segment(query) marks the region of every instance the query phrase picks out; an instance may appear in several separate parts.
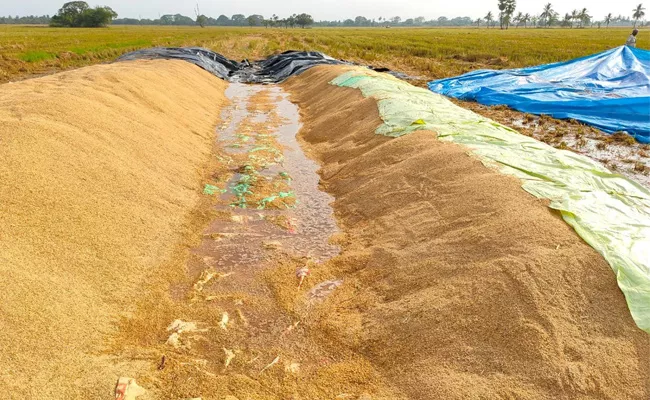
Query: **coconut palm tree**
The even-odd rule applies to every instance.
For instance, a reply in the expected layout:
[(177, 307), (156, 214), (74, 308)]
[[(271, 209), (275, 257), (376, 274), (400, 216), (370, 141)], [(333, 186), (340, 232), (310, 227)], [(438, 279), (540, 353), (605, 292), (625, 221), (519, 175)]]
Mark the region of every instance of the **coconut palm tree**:
[[(578, 22), (578, 27), (580, 26), (580, 22), (579, 17), (580, 14), (578, 10), (576, 9), (575, 9), (571, 12), (570, 17), (571, 21), (575, 21), (574, 20)], [(572, 26), (572, 23), (571, 24)]]
[(580, 12), (578, 16), (579, 19), (581, 24), (581, 27), (586, 27), (589, 22), (591, 18), (592, 17), (588, 14), (588, 10), (585, 8), (583, 8)]
[(573, 18), (571, 14), (566, 13), (563, 20), (562, 19), (562, 23), (561, 23), (563, 27), (567, 27), (572, 28), (572, 24), (573, 24), (572, 20)]
[(506, 0), (506, 16), (505, 20), (506, 24), (506, 29), (508, 29), (513, 14), (516, 8), (516, 0)]
[(612, 18), (613, 18), (611, 13), (610, 13), (605, 17), (604, 21), (608, 29), (610, 22), (611, 24)]
[(482, 22), (482, 18), (477, 18), (477, 20), (475, 21), (477, 24), (477, 28), (480, 28), (480, 23)]
[(525, 13), (527, 14), (524, 14), (522, 21), (524, 24), (525, 29), (527, 27), (527, 23), (531, 21), (531, 15), (529, 13)]
[(499, 15), (500, 29), (504, 29), (504, 21), (506, 14), (507, 0), (498, 0)]
[(636, 27), (636, 25), (639, 19), (644, 17), (645, 15), (643, 4), (639, 4), (633, 11), (633, 18), (635, 18), (634, 27), (635, 29)]
[(522, 12), (518, 12), (518, 13), (514, 18), (515, 27), (519, 27), (523, 22), (522, 23), (523, 18), (523, 14)]
[(542, 14), (540, 14), (540, 18), (546, 21), (547, 26), (550, 26), (555, 12), (552, 7), (552, 3), (547, 3), (544, 7)]
[(490, 11), (484, 18), (486, 21), (487, 27), (489, 28), (491, 23), (494, 21), (493, 13)]

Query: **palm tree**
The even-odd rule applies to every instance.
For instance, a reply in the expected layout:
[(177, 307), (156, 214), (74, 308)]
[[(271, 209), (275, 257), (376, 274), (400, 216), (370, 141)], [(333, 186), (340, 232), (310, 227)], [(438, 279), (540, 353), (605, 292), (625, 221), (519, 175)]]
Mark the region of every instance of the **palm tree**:
[(639, 4), (633, 11), (633, 18), (635, 18), (634, 27), (635, 29), (636, 27), (636, 25), (639, 19), (644, 17), (645, 15), (643, 4)]
[(482, 18), (477, 18), (477, 20), (475, 21), (477, 24), (477, 28), (480, 28), (480, 23), (482, 22)]
[(589, 22), (591, 18), (592, 17), (588, 14), (588, 10), (585, 8), (583, 8), (579, 14), (578, 17), (580, 21), (582, 27), (585, 27)]
[(571, 14), (570, 17), (571, 20), (573, 21), (573, 20), (577, 21), (579, 25), (578, 27), (580, 27), (580, 23), (579, 16), (580, 14), (578, 10), (576, 9), (574, 9)]
[(525, 29), (527, 27), (527, 23), (530, 22), (531, 18), (530, 14), (528, 13), (526, 13), (523, 17), (522, 21), (524, 24)]
[(506, 20), (505, 18), (506, 26), (506, 30), (509, 27), (512, 15), (514, 12), (516, 8), (516, 0), (506, 0)]
[(500, 25), (500, 29), (504, 29), (504, 19), (506, 14), (507, 0), (498, 0), (498, 6), (500, 13), (499, 12)]
[(487, 27), (489, 28), (491, 23), (492, 23), (494, 19), (493, 17), (493, 13), (490, 11), (484, 18), (486, 21)]
[(515, 23), (515, 27), (518, 27), (521, 23), (521, 21), (523, 17), (523, 13), (521, 12), (520, 12), (514, 17), (513, 22)]
[(552, 25), (551, 24), (554, 11), (552, 8), (552, 4), (551, 3), (547, 3), (544, 7), (543, 12), (544, 13), (540, 14), (540, 18), (546, 21), (547, 25), (548, 26)]
[(606, 24), (606, 25), (608, 29), (610, 22), (611, 24), (612, 18), (612, 14), (610, 13), (605, 17), (604, 21)]
[(562, 26), (567, 26), (571, 28), (573, 23), (572, 20), (573, 18), (571, 14), (566, 13), (562, 22)]

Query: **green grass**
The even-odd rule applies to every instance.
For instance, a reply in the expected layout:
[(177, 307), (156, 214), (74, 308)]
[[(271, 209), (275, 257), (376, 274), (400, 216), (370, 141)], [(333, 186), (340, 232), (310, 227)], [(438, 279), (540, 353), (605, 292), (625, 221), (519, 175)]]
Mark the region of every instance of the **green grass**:
[(27, 51), (29, 52), (22, 53), (18, 55), (19, 59), (29, 63), (32, 63), (46, 60), (57, 57), (54, 54), (42, 51)]
[[(593, 29), (512, 29), (508, 30), (467, 28), (452, 29), (424, 28), (325, 28), (303, 29), (229, 28), (115, 26), (97, 29), (0, 25), (0, 82), (41, 73), (78, 67), (112, 60), (129, 51), (152, 46), (203, 46), (238, 60), (245, 58), (254, 59), (289, 49), (322, 51), (334, 57), (396, 69), (428, 79), (451, 76), (479, 68), (511, 68), (565, 60), (594, 53), (623, 44), (629, 33), (627, 28)], [(640, 46), (647, 49), (650, 42), (650, 32), (642, 31), (639, 35)]]

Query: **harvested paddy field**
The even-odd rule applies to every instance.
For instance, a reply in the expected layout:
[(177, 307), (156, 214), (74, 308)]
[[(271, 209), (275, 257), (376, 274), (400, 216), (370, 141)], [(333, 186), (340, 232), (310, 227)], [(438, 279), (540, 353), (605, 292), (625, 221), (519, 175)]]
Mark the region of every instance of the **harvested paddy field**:
[[(235, 60), (249, 59), (254, 60), (287, 50), (320, 51), (336, 58), (391, 68), (425, 80), (443, 78), (482, 68), (514, 68), (567, 60), (600, 52), (623, 44), (629, 32), (629, 28), (577, 29), (512, 29), (508, 30), (464, 28), (326, 28), (298, 29), (218, 27), (144, 26), (113, 26), (103, 29), (0, 25), (0, 82), (8, 81), (112, 60), (129, 51), (151, 47), (201, 46), (215, 51)], [(650, 42), (650, 32), (642, 30), (639, 35), (639, 47), (647, 49)]]

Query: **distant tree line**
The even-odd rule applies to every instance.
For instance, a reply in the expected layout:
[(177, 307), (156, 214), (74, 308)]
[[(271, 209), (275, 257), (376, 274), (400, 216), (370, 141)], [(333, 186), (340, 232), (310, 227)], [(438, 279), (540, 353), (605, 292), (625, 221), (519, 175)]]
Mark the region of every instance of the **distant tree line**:
[(327, 20), (315, 21), (310, 14), (294, 14), (285, 18), (281, 18), (275, 14), (268, 18), (255, 14), (247, 17), (242, 14), (236, 14), (230, 17), (221, 14), (217, 19), (198, 14), (195, 19), (179, 14), (172, 15), (168, 14), (156, 19), (146, 19), (124, 18), (114, 20), (112, 24), (123, 25), (192, 25), (215, 26), (256, 26), (288, 28), (314, 26), (321, 27), (367, 27), (412, 26), (473, 26), (473, 20), (469, 17), (460, 17), (452, 18), (442, 17), (428, 21), (424, 17), (408, 18), (404, 20), (399, 16), (374, 19), (370, 19), (363, 16), (358, 16), (354, 19), (338, 20)]
[[(614, 16), (610, 13), (601, 20), (594, 20), (587, 8), (575, 9), (570, 13), (566, 13), (562, 18), (554, 9), (551, 3), (545, 4), (540, 14), (534, 14), (519, 12), (515, 15), (516, 7), (516, 0), (497, 0), (497, 6), (500, 12), (496, 15), (490, 11), (487, 15), (474, 21), (479, 28), (483, 21), (488, 28), (494, 27), (498, 24), (501, 29), (507, 29), (511, 26), (519, 27), (523, 25), (525, 27), (551, 27), (556, 26), (568, 28), (583, 28), (591, 26), (597, 26), (600, 28), (603, 24), (607, 27), (612, 26), (628, 26), (632, 25), (636, 27), (638, 22), (645, 16), (645, 8), (641, 3), (632, 10), (633, 13), (631, 18), (623, 15)], [(645, 22), (642, 20), (641, 25)]]
[(49, 24), (50, 20), (50, 15), (37, 16), (31, 15), (30, 16), (18, 17), (20, 16), (11, 17), (13, 16), (0, 17), (0, 24), (31, 24), (44, 25)]
[(441, 17), (429, 20), (422, 16), (404, 19), (398, 16), (390, 17), (380, 17), (376, 19), (369, 19), (363, 16), (358, 16), (354, 19), (328, 21), (320, 21), (315, 23), (314, 26), (337, 27), (380, 27), (403, 26), (407, 27), (416, 26), (468, 26), (472, 25), (473, 21), (470, 17), (457, 17), (450, 19), (447, 17)]
[(165, 14), (156, 19), (126, 18), (116, 19), (117, 15), (110, 7), (100, 7), (90, 8), (84, 1), (76, 1), (65, 3), (56, 16), (0, 17), (0, 24), (49, 24), (53, 26), (104, 26), (110, 23), (117, 25), (132, 25), (207, 26), (272, 27), (289, 28), (314, 26), (323, 27), (415, 27), (419, 26), (430, 27), (454, 27), (471, 26), (507, 29), (511, 27), (537, 28), (548, 27), (584, 28), (591, 26), (636, 26), (640, 19), (644, 25), (645, 9), (641, 3), (634, 9), (631, 17), (621, 15), (615, 16), (610, 13), (601, 20), (595, 21), (586, 8), (567, 13), (562, 17), (554, 9), (551, 3), (547, 3), (539, 14), (517, 12), (517, 0), (497, 0), (498, 13), (489, 12), (486, 16), (475, 20), (469, 17), (461, 17), (449, 18), (444, 16), (428, 20), (422, 16), (404, 19), (399, 16), (375, 18), (371, 19), (361, 16), (350, 19), (329, 21), (325, 20), (315, 22), (310, 14), (295, 14), (282, 18), (274, 14), (269, 19), (257, 14), (249, 15), (235, 14), (230, 17), (224, 15), (214, 18), (201, 14), (198, 5), (195, 10), (195, 18), (179, 14)]
[(300, 14), (294, 14), (286, 18), (281, 18), (274, 14), (271, 18), (266, 19), (261, 15), (257, 14), (249, 15), (248, 17), (243, 14), (235, 14), (230, 17), (225, 15), (221, 15), (217, 18), (208, 17), (200, 13), (198, 9), (194, 12), (197, 14), (195, 19), (179, 14), (166, 14), (157, 19), (146, 19), (124, 18), (114, 20), (112, 24), (121, 25), (160, 25), (185, 26), (189, 25), (212, 26), (228, 26), (232, 27), (237, 26), (242, 27), (246, 26), (255, 27), (265, 26), (293, 28), (298, 26), (303, 28), (315, 24), (312, 16), (304, 13)]

